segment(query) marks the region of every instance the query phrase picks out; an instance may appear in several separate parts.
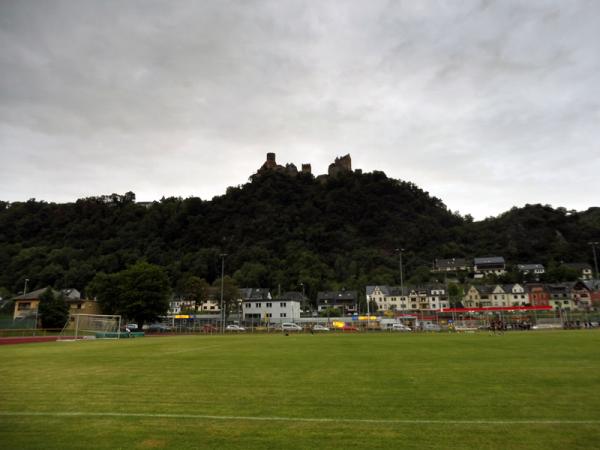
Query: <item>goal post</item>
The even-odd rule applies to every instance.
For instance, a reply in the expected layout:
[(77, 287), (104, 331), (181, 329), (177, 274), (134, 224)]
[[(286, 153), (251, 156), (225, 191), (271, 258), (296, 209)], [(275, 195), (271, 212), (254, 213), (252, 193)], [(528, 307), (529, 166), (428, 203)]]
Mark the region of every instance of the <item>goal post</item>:
[(70, 314), (68, 319), (60, 334), (59, 339), (101, 338), (117, 339), (120, 337), (121, 319), (121, 315), (105, 315), (83, 314)]

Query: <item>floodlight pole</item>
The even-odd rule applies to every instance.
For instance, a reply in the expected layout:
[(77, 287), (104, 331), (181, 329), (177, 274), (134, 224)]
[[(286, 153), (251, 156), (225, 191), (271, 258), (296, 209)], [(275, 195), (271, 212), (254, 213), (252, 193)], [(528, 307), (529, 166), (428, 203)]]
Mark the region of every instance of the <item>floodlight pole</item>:
[(597, 280), (599, 277), (598, 263), (596, 253), (596, 246), (600, 244), (600, 242), (595, 241), (593, 242), (588, 242), (588, 243), (592, 248), (594, 261), (595, 269), (595, 279)]
[(365, 291), (365, 295), (367, 306), (367, 327), (366, 332), (370, 331), (369, 330), (370, 322), (370, 300), (368, 295)]
[[(307, 301), (306, 303), (305, 290), (305, 286), (303, 282), (300, 282), (299, 284), (302, 288), (302, 302), (306, 308)], [(302, 314), (302, 306), (301, 309), (300, 313)]]
[(403, 263), (402, 256), (404, 249), (402, 248), (397, 248), (396, 250), (399, 254), (399, 264), (400, 278), (401, 296), (403, 296), (404, 295), (403, 290)]
[(221, 260), (222, 258), (221, 277), (221, 286), (220, 297), (221, 319), (221, 331), (224, 335), (225, 327), (225, 320), (224, 297), (224, 260), (227, 255), (228, 254), (220, 254)]

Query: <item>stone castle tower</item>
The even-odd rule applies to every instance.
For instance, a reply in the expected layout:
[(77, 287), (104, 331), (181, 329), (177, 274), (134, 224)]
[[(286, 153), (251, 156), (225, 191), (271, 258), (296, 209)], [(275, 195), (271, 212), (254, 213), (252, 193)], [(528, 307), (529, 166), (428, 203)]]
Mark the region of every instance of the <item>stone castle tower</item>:
[(341, 157), (337, 157), (333, 163), (329, 165), (328, 172), (329, 176), (334, 176), (342, 172), (351, 172), (352, 170), (351, 158), (349, 154), (344, 155), (346, 156)]
[[(266, 153), (266, 160), (257, 172), (257, 176), (266, 171), (276, 171), (287, 174), (291, 176), (296, 176), (300, 173), (305, 174), (312, 174), (312, 168), (310, 163), (301, 164), (301, 168), (300, 172), (295, 164), (289, 163), (284, 166), (276, 163), (276, 154), (272, 152)], [(328, 166), (328, 175), (320, 175), (316, 178), (322, 181), (326, 179), (328, 176), (332, 177), (344, 172), (352, 172), (352, 163), (350, 154), (347, 154), (341, 157), (336, 157), (333, 163)]]
[[(271, 152), (266, 154), (266, 160), (257, 173), (259, 174), (264, 171), (273, 170), (283, 172), (293, 176), (297, 175), (298, 173), (297, 167), (292, 163), (288, 163), (285, 167), (276, 163), (276, 154)], [(311, 173), (311, 164), (302, 164), (302, 173)]]

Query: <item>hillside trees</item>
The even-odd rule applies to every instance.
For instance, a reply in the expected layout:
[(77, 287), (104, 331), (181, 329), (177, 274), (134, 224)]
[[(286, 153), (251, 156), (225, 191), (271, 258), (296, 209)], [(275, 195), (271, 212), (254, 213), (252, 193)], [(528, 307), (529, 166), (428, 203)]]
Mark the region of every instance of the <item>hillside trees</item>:
[(144, 324), (157, 320), (160, 316), (165, 315), (168, 309), (170, 292), (169, 280), (165, 272), (161, 267), (144, 262), (139, 262), (124, 270), (113, 274), (98, 273), (88, 287), (88, 292), (97, 298), (101, 305), (103, 312), (107, 314), (119, 314), (130, 320), (135, 320), (140, 327)]
[(222, 286), (223, 303), (225, 314), (225, 320), (232, 311), (233, 313), (233, 307), (237, 305), (237, 300), (239, 296), (239, 291), (238, 286), (236, 282), (231, 276), (225, 275), (221, 282), (221, 278), (215, 280), (212, 286), (219, 289), (219, 293), (216, 300), (220, 302), (221, 298), (221, 292), (220, 290)]
[(196, 197), (186, 198), (168, 197), (147, 205), (135, 204), (133, 193), (85, 198), (72, 203), (58, 204), (35, 201), (2, 203), (0, 209), (0, 285), (18, 293), (27, 277), (31, 289), (46, 287), (84, 289), (97, 273), (118, 273), (142, 259), (162, 268), (169, 278), (169, 285), (178, 290), (190, 276), (199, 277), (211, 284), (220, 277), (220, 253), (228, 253), (226, 273), (232, 275), (241, 287), (263, 287), (296, 291), (300, 282), (305, 284), (309, 296), (314, 300), (317, 291), (343, 286), (364, 289), (364, 283), (399, 284), (398, 261), (394, 249), (405, 248), (404, 279), (426, 280), (425, 272), (420, 266), (429, 267), (435, 258), (503, 255), (509, 263), (594, 262), (587, 242), (600, 239), (600, 208), (574, 212), (545, 205), (528, 205), (479, 222), (472, 222), (448, 210), (442, 202), (411, 183), (389, 178), (382, 172), (364, 173), (343, 173), (335, 177), (320, 179), (304, 174), (293, 177), (273, 171), (253, 177), (250, 183), (228, 189), (226, 194), (206, 201)]
[(62, 328), (65, 324), (69, 315), (69, 308), (62, 294), (55, 294), (51, 288), (47, 288), (39, 297), (40, 302), (38, 309), (38, 315), (43, 328)]

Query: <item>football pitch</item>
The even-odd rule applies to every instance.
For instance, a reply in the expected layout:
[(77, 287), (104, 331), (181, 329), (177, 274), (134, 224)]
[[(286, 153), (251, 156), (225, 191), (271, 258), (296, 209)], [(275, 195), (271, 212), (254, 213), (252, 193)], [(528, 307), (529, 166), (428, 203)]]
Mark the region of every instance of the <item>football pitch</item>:
[(551, 449), (600, 448), (600, 331), (515, 332), (493, 337), (488, 334), (362, 334), (191, 336), (14, 345), (0, 347), (0, 447), (4, 449), (183, 449), (190, 448), (247, 449), (314, 448)]

